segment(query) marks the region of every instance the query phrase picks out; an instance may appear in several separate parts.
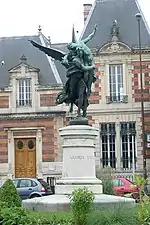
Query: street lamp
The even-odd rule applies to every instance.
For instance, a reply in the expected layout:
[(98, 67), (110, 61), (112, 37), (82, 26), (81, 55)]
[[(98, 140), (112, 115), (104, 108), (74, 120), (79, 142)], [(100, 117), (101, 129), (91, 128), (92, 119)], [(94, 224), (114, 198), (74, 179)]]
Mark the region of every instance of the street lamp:
[(144, 100), (143, 83), (142, 66), (142, 59), (141, 42), (141, 15), (142, 14), (138, 13), (135, 15), (137, 20), (138, 26), (138, 40), (139, 53), (140, 69), (140, 81), (141, 97), (141, 109), (142, 125), (142, 138), (143, 146), (142, 144), (143, 148), (143, 173), (144, 179), (147, 179), (147, 175), (146, 160), (146, 154), (145, 137), (145, 126), (144, 109)]

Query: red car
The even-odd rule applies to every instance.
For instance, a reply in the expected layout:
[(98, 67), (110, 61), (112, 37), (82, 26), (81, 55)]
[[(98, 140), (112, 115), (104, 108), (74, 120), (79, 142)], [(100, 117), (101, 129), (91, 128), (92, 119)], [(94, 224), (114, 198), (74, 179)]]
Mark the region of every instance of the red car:
[(137, 186), (135, 185), (129, 180), (123, 177), (118, 177), (113, 179), (114, 190), (114, 194), (118, 196), (124, 196), (126, 194), (133, 193), (132, 197), (135, 199), (138, 199), (139, 197), (139, 191)]

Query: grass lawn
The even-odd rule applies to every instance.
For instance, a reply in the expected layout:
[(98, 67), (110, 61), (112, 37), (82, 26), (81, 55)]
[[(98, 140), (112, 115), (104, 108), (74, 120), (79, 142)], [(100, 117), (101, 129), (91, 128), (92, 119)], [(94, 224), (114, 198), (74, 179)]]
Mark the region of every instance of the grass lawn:
[[(137, 204), (135, 208), (126, 208), (126, 210), (121, 207), (119, 208), (115, 207), (110, 209), (98, 210), (94, 211), (94, 209), (89, 215), (89, 217), (87, 225), (91, 225), (91, 224), (95, 225), (99, 224), (104, 225), (127, 225), (125, 224), (133, 225), (137, 225), (138, 223), (138, 216), (139, 204)], [(55, 221), (54, 225), (62, 222), (60, 221), (71, 221), (72, 217), (72, 213), (70, 212), (40, 212), (30, 211), (29, 214), (30, 215), (38, 220), (38, 219), (43, 218), (49, 221)], [(150, 212), (150, 204), (148, 204), (145, 208)], [(65, 224), (67, 223), (63, 223), (61, 224)]]

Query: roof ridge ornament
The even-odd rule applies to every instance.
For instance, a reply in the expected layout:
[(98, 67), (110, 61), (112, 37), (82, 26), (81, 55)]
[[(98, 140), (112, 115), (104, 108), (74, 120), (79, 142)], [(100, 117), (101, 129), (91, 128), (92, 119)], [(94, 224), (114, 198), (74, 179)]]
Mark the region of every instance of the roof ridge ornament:
[(42, 31), (42, 28), (40, 24), (38, 27), (38, 34), (40, 35)]
[(27, 59), (24, 54), (20, 57), (21, 64), (22, 63), (26, 63)]
[(112, 42), (117, 42), (120, 38), (120, 32), (117, 20), (114, 20), (112, 25), (111, 32)]

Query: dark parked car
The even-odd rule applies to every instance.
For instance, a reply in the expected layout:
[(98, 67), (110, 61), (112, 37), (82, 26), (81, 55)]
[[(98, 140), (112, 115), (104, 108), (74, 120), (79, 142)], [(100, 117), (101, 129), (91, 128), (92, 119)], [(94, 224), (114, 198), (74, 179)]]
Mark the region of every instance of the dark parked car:
[(29, 198), (40, 197), (48, 195), (51, 195), (52, 193), (51, 189), (47, 183), (42, 179), (30, 178), (16, 178), (12, 180), (16, 188), (19, 195), (20, 195), (21, 199), (25, 199)]

